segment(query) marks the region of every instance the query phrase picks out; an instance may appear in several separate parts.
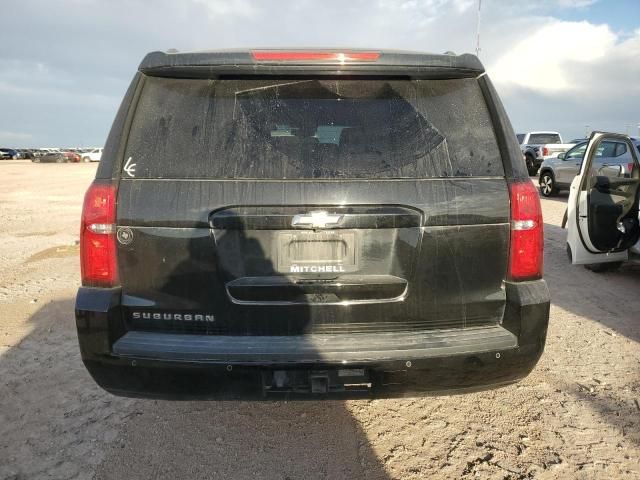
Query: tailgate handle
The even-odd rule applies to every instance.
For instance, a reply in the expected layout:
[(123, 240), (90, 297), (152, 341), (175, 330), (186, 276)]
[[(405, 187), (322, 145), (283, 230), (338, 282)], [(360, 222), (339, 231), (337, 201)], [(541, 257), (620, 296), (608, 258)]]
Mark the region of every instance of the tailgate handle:
[(422, 226), (423, 220), (422, 212), (411, 207), (391, 205), (356, 205), (347, 207), (341, 206), (307, 205), (268, 205), (259, 207), (253, 206), (238, 206), (221, 208), (209, 213), (209, 224), (212, 229), (233, 230), (280, 230), (303, 229), (307, 230), (336, 229), (380, 229), (413, 228)]

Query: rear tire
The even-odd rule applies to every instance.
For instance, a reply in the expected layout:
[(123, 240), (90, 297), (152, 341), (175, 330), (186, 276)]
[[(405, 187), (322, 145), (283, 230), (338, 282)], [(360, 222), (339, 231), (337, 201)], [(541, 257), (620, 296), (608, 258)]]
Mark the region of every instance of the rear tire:
[(595, 273), (600, 273), (614, 271), (620, 268), (623, 262), (619, 261), (617, 262), (604, 263), (596, 264), (589, 264), (585, 265), (585, 268)]
[(545, 197), (551, 197), (556, 195), (558, 191), (552, 174), (548, 171), (541, 174), (539, 180), (539, 185), (541, 194)]
[(82, 160), (85, 164), (86, 163), (90, 162), (90, 158), (85, 156), (85, 157), (82, 158)]

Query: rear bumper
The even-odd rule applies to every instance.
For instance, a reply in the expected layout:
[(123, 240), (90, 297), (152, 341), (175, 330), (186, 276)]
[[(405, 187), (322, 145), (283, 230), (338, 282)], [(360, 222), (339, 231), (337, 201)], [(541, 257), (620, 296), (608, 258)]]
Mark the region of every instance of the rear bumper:
[(165, 398), (256, 398), (285, 397), (318, 398), (308, 393), (320, 393), (330, 397), (390, 397), (479, 390), (512, 383), (524, 377), (533, 369), (544, 349), (549, 312), (549, 294), (544, 280), (506, 285), (507, 303), (502, 325), (453, 330), (269, 337), (212, 336), (126, 331), (120, 314), (119, 289), (80, 288), (76, 304), (76, 322), (83, 361), (96, 382), (106, 390), (119, 395)]

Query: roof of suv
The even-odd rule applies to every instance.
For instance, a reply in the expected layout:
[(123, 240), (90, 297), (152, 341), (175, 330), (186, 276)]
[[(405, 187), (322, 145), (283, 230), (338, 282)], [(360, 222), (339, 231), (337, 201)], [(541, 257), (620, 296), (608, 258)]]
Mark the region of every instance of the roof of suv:
[(157, 51), (147, 54), (139, 66), (139, 70), (147, 75), (189, 77), (195, 78), (216, 77), (223, 75), (312, 73), (331, 74), (390, 74), (416, 77), (425, 76), (431, 78), (451, 78), (474, 77), (484, 73), (484, 67), (476, 56), (471, 54), (438, 54), (393, 50), (367, 49), (297, 49), (288, 49), (211, 50), (194, 52), (163, 52)]

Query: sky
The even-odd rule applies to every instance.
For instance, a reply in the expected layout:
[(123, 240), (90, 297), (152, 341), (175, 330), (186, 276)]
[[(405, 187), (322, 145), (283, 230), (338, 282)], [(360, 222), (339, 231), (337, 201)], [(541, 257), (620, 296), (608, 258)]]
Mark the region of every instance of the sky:
[[(104, 143), (120, 101), (143, 56), (150, 51), (175, 48), (181, 51), (226, 48), (263, 47), (338, 47), (386, 48), (433, 52), (475, 53), (478, 18), (478, 0), (121, 0), (2, 0), (3, 26), (0, 32), (0, 147), (99, 146)], [(587, 130), (605, 130), (640, 135), (640, 0), (482, 0), (480, 23), (480, 57), (501, 96), (516, 131), (558, 130), (566, 140), (584, 136)]]

